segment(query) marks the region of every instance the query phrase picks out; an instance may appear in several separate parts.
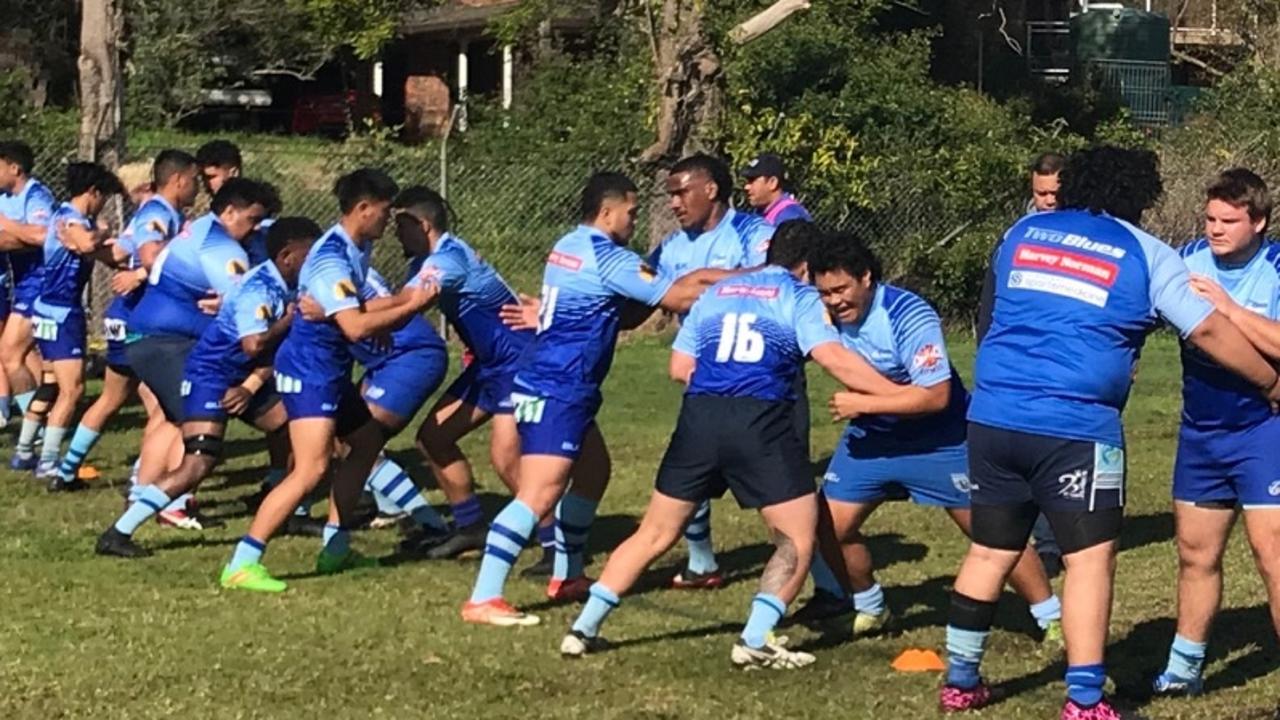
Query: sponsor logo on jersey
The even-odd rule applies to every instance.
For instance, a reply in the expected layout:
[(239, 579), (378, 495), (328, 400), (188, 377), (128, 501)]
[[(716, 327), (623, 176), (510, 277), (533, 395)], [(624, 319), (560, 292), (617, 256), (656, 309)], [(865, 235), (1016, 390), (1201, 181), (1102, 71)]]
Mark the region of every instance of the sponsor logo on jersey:
[(1027, 271), (1015, 271), (1009, 274), (1008, 287), (1052, 294), (1078, 300), (1097, 307), (1105, 307), (1109, 298), (1109, 292), (1090, 283), (1050, 273)]
[(343, 299), (353, 298), (358, 296), (358, 292), (354, 284), (350, 279), (344, 278), (336, 283), (333, 291), (336, 298)]
[(646, 283), (652, 283), (656, 280), (657, 274), (655, 269), (645, 263), (641, 263), (638, 268), (639, 277)]
[(1087, 237), (1071, 233), (1067, 233), (1035, 227), (1030, 227), (1024, 237), (1027, 239), (1058, 244), (1068, 247), (1076, 248), (1119, 259), (1123, 258), (1126, 254), (1125, 250), (1106, 243), (1092, 241)]
[(1016, 249), (1013, 263), (1015, 267), (1057, 272), (1067, 276), (1097, 284), (1108, 288), (1114, 286), (1120, 268), (1114, 263), (1080, 254), (1049, 248), (1026, 244), (1019, 244)]
[(232, 259), (227, 262), (226, 269), (228, 275), (235, 276), (243, 275), (247, 270), (246, 264), (238, 259)]
[(260, 304), (255, 311), (255, 317), (260, 320), (270, 320), (272, 315), (270, 306), (266, 304)]
[(575, 272), (579, 271), (583, 267), (583, 262), (581, 258), (558, 251), (552, 251), (548, 258), (548, 263)]
[(916, 369), (931, 370), (937, 367), (944, 360), (944, 355), (941, 349), (936, 345), (931, 343), (925, 345), (918, 350), (913, 358), (913, 367)]
[(744, 297), (769, 300), (777, 298), (780, 292), (779, 288), (775, 286), (771, 287), (767, 287), (747, 285), (731, 285), (721, 286), (717, 291), (717, 295), (723, 297)]

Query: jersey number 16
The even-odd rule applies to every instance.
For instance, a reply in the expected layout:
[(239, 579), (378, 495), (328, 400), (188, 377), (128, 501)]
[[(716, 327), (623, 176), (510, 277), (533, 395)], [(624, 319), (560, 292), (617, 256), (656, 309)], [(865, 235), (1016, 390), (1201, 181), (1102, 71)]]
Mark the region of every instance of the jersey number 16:
[(720, 338), (715, 358), (716, 362), (727, 362), (731, 359), (736, 362), (745, 363), (759, 362), (763, 357), (765, 349), (765, 340), (763, 335), (750, 327), (758, 319), (755, 313), (729, 313), (723, 316)]

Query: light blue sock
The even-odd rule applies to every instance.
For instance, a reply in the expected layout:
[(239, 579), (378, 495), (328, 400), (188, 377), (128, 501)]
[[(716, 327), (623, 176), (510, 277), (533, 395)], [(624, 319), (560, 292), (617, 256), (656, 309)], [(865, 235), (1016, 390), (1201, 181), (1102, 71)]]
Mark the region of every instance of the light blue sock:
[(538, 518), (529, 506), (518, 500), (512, 500), (494, 519), (487, 534), (485, 551), (471, 597), (471, 602), (481, 602), (502, 596), (506, 578), (511, 568), (515, 563), (538, 522)]
[(15, 453), (21, 458), (26, 459), (33, 456), (33, 448), (35, 439), (41, 422), (24, 417), (22, 423), (17, 442), (15, 446)]
[(114, 526), (117, 531), (125, 535), (131, 536), (136, 531), (138, 527), (156, 514), (170, 502), (170, 498), (162, 491), (152, 485), (139, 488), (137, 501), (133, 502), (117, 521)]
[(247, 565), (259, 563), (265, 551), (265, 544), (247, 535), (242, 537), (236, 546), (233, 556), (229, 563), (229, 568), (235, 570)]
[(820, 555), (815, 554), (810, 570), (810, 574), (814, 582), (815, 590), (840, 598), (846, 597), (846, 593), (837, 580), (831, 568)]
[(1206, 655), (1207, 643), (1196, 642), (1187, 639), (1180, 635), (1175, 635), (1169, 654), (1165, 672), (1184, 680), (1194, 680), (1201, 678)]
[(866, 590), (853, 594), (853, 603), (857, 611), (863, 613), (871, 615), (881, 615), (885, 612), (886, 604), (882, 587), (877, 583)]
[(717, 571), (718, 566), (711, 540), (711, 508), (710, 501), (704, 501), (697, 509), (693, 517), (685, 529), (684, 536), (688, 546), (688, 568), (692, 573), (705, 574)]
[(759, 649), (765, 645), (768, 635), (773, 629), (781, 618), (785, 616), (787, 604), (774, 595), (766, 593), (759, 593), (754, 596), (749, 617), (741, 636), (744, 644), (753, 649)]
[(61, 446), (67, 430), (65, 427), (58, 427), (48, 426), (46, 430), (45, 438), (40, 459), (40, 463), (51, 465), (57, 463), (61, 452)]
[(31, 390), (14, 396), (14, 401), (19, 408), (20, 414), (25, 415), (35, 395), (35, 390)]
[(618, 596), (597, 581), (590, 587), (588, 599), (576, 621), (572, 624), (572, 629), (588, 637), (597, 637), (602, 623), (607, 617), (620, 603)]
[(989, 631), (966, 630), (948, 624), (946, 631), (946, 645), (949, 659), (946, 684), (963, 689), (971, 689), (977, 686), (981, 681), (979, 669), (982, 660)]
[(323, 550), (326, 554), (337, 556), (346, 556), (350, 551), (350, 534), (348, 530), (344, 529), (339, 526), (327, 523), (324, 527), (322, 536)]
[(0, 395), (0, 417), (6, 422), (11, 419), (11, 406), (12, 400), (9, 395)]
[(63, 479), (68, 481), (75, 478), (85, 458), (96, 444), (100, 437), (100, 433), (80, 423), (73, 434), (67, 450), (60, 463), (59, 472)]
[(584, 574), (584, 558), (586, 541), (599, 503), (569, 492), (562, 497), (556, 509), (555, 538), (555, 553), (552, 578), (562, 580), (580, 577)]
[(1100, 702), (1103, 697), (1103, 689), (1106, 679), (1105, 668), (1103, 664), (1068, 666), (1065, 676), (1067, 687), (1067, 694), (1069, 699), (1079, 705), (1090, 707)]
[(186, 511), (189, 502), (193, 497), (193, 493), (185, 493), (172, 501), (164, 510), (174, 512), (181, 511)]
[(420, 526), (443, 530), (447, 530), (447, 525), (441, 516), (425, 501), (416, 485), (400, 465), (387, 458), (383, 458), (369, 476), (368, 485), (382, 508), (383, 499), (391, 503), (394, 512), (408, 512)]
[(1061, 620), (1062, 614), (1062, 609), (1060, 599), (1055, 595), (1051, 595), (1051, 597), (1041, 602), (1030, 606), (1030, 612), (1038, 625), (1042, 630), (1048, 628), (1051, 622)]

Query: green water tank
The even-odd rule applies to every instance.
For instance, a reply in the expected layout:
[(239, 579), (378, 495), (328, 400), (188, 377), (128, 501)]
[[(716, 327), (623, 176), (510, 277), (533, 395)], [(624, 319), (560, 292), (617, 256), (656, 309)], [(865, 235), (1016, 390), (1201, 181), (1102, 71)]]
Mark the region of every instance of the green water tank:
[(1096, 60), (1170, 62), (1170, 20), (1163, 14), (1140, 11), (1115, 4), (1091, 4), (1089, 10), (1072, 18), (1070, 22), (1070, 40), (1074, 60), (1077, 65), (1085, 65)]

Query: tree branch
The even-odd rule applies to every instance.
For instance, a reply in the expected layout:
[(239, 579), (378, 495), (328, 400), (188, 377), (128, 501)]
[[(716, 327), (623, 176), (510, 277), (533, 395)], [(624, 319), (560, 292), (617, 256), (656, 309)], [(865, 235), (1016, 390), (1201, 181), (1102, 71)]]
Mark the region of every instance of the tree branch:
[(778, 0), (774, 4), (732, 29), (729, 34), (730, 40), (739, 45), (749, 43), (770, 31), (796, 12), (809, 9), (812, 4), (807, 0)]

